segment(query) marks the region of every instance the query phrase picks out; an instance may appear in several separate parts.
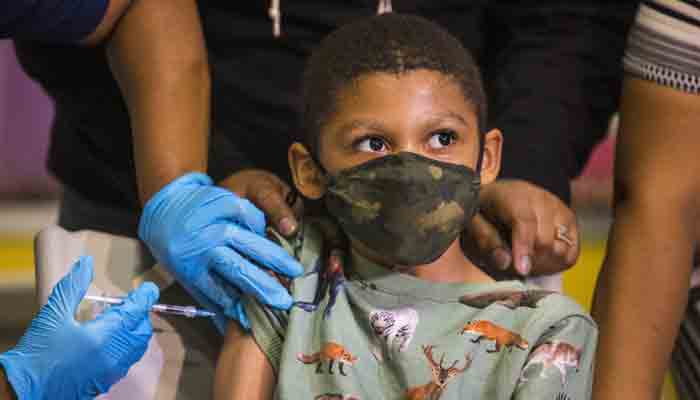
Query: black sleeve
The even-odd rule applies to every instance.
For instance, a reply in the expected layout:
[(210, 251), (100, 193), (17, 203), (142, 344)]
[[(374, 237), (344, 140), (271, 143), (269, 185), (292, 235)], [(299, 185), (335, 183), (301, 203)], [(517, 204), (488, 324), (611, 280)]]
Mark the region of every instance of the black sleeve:
[(0, 5), (0, 39), (13, 37), (15, 38), (68, 43), (78, 41), (94, 31), (106, 13), (109, 0), (1, 0)]
[(481, 60), (487, 92), (489, 96), (490, 127), (501, 129), (505, 135), (501, 177), (524, 179), (545, 188), (569, 204), (570, 198), (569, 181), (580, 173), (593, 147), (605, 134), (609, 117), (617, 108), (621, 86), (622, 71), (621, 62), (627, 32), (637, 6), (635, 1), (544, 1), (536, 2), (496, 1), (489, 4), (484, 18), (485, 42)]
[(210, 134), (208, 156), (208, 167), (207, 171), (210, 176), (215, 182), (219, 182), (234, 173), (247, 168), (254, 167), (248, 157), (240, 150), (236, 144), (219, 129), (214, 128)]

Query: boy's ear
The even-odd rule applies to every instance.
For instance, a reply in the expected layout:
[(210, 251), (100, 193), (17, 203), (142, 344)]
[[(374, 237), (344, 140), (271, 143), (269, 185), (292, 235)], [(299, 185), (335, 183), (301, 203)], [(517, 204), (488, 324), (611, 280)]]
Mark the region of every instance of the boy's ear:
[(503, 139), (501, 131), (497, 129), (493, 129), (484, 135), (484, 142), (482, 159), (480, 175), (481, 183), (486, 184), (493, 182), (498, 177), (500, 170)]
[(293, 180), (298, 191), (304, 196), (310, 199), (316, 200), (322, 197), (326, 189), (324, 175), (314, 159), (304, 145), (296, 142), (290, 146), (288, 153), (288, 160)]

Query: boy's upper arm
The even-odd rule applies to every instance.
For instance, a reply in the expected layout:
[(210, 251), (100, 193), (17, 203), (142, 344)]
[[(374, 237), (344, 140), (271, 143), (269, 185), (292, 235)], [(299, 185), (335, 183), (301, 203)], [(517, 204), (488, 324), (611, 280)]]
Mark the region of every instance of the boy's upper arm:
[(275, 385), (275, 379), (272, 367), (268, 360), (251, 335), (243, 330), (236, 322), (231, 322), (227, 331), (224, 344), (219, 359), (216, 371), (214, 390), (214, 400), (239, 399), (265, 400), (272, 399)]
[(514, 393), (513, 400), (537, 399), (570, 400), (587, 399), (591, 397), (593, 374), (594, 359), (597, 340), (597, 328), (595, 324), (590, 318), (579, 315), (573, 315), (559, 321), (550, 328), (533, 346), (521, 372), (521, 376)]

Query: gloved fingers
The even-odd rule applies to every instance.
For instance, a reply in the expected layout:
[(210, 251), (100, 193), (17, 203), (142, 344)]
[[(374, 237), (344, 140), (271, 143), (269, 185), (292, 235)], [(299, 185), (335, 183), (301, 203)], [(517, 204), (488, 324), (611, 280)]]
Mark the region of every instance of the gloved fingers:
[(238, 254), (230, 248), (221, 246), (211, 249), (211, 261), (213, 270), (226, 280), (237, 287), (241, 291), (255, 297), (262, 302), (276, 308), (283, 309), (289, 309), (292, 303), (292, 299), (288, 292), (278, 281), (262, 270)]
[(59, 319), (73, 319), (78, 306), (88, 289), (93, 279), (93, 260), (91, 256), (82, 256), (74, 263), (70, 272), (59, 281), (57, 285), (53, 288), (47, 303), (46, 310), (51, 310), (56, 314), (55, 317)]
[[(180, 193), (192, 193), (198, 188), (213, 185), (213, 181), (206, 174), (200, 173), (188, 173), (174, 180), (162, 188), (148, 200), (143, 209), (139, 223), (138, 234), (139, 238), (147, 242), (150, 237), (154, 234), (154, 229), (157, 229), (158, 222), (170, 214), (173, 200)], [(178, 198), (178, 204), (186, 207), (189, 203), (188, 199), (184, 199)]]
[(263, 236), (266, 228), (266, 221), (265, 216), (262, 211), (253, 205), (249, 200), (242, 198), (231, 192), (223, 188), (215, 187), (211, 187), (206, 196), (203, 196), (204, 201), (200, 204), (196, 204), (197, 209), (188, 217), (187, 224), (193, 227), (198, 227), (205, 226), (212, 223), (221, 221), (232, 222), (242, 227)]
[(117, 322), (119, 327), (123, 327), (128, 331), (133, 331), (143, 320), (148, 319), (151, 307), (155, 304), (159, 296), (159, 292), (157, 286), (151, 282), (145, 282), (138, 288), (130, 292), (128, 296), (124, 299), (124, 303), (110, 307), (107, 311), (104, 312), (99, 320), (106, 324)]
[(233, 219), (237, 224), (249, 230), (250, 231), (264, 236), (267, 224), (265, 214), (252, 203), (248, 199), (238, 198), (236, 205), (237, 211)]
[(222, 291), (226, 297), (226, 305), (223, 309), (223, 313), (217, 314), (217, 317), (225, 317), (215, 319), (215, 323), (222, 333), (225, 333), (229, 318), (238, 321), (241, 326), (245, 329), (249, 329), (250, 325), (246, 314), (242, 304), (241, 292), (237, 288), (227, 281), (217, 272), (213, 271), (211, 275), (211, 279), (217, 289)]
[(246, 331), (250, 331), (251, 327), (250, 323), (244, 308), (243, 301), (239, 300), (234, 308), (236, 309), (235, 313), (237, 317), (236, 319), (241, 327)]
[[(221, 278), (215, 271), (210, 271), (200, 276), (193, 284), (195, 290), (198, 295), (192, 295), (205, 307), (220, 314), (228, 312), (233, 309), (240, 296), (240, 292), (230, 283)], [(200, 301), (197, 297), (203, 296), (205, 301)]]
[(121, 333), (123, 340), (114, 341), (113, 345), (120, 345), (120, 342), (126, 342), (130, 345), (125, 349), (124, 357), (119, 364), (121, 364), (128, 367), (139, 361), (143, 356), (147, 350), (148, 344), (153, 334), (152, 322), (151, 322), (150, 318), (144, 318), (137, 324), (133, 330), (127, 333), (123, 332)]
[(152, 336), (153, 331), (150, 319), (145, 317), (133, 330), (119, 329), (112, 331), (107, 331), (111, 334), (105, 338), (97, 356), (102, 361), (92, 360), (92, 367), (102, 371), (102, 375), (93, 382), (98, 393), (106, 393), (117, 382), (124, 378), (127, 374), (129, 369), (142, 358), (147, 350), (149, 341)]
[(155, 215), (154, 211), (158, 208), (163, 201), (169, 199), (176, 193), (192, 188), (207, 186), (212, 186), (213, 182), (211, 178), (205, 174), (195, 172), (183, 175), (172, 181), (162, 188), (147, 201), (144, 208), (144, 214), (147, 209), (151, 209), (148, 215)]
[(302, 274), (304, 269), (301, 264), (281, 247), (275, 243), (261, 236), (246, 230), (233, 226), (228, 226), (223, 235), (223, 239), (228, 245), (255, 262), (271, 269), (274, 271), (290, 277), (296, 277)]

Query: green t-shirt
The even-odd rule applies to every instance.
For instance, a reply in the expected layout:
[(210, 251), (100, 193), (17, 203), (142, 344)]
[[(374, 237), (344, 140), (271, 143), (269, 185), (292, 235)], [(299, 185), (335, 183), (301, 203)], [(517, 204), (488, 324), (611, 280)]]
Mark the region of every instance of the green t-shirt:
[(332, 271), (322, 266), (321, 236), (311, 223), (305, 223), (295, 240), (277, 240), (308, 269), (303, 276), (292, 281), (290, 289), (296, 304), (288, 313), (266, 307), (251, 298), (246, 298), (245, 305), (256, 341), (273, 366), (277, 382), (274, 398), (295, 400), (456, 399), (494, 399), (581, 400), (590, 398), (597, 331), (595, 323), (579, 305), (566, 297), (515, 281), (449, 284), (429, 282), (385, 269), (353, 253), (344, 263), (346, 268)]

